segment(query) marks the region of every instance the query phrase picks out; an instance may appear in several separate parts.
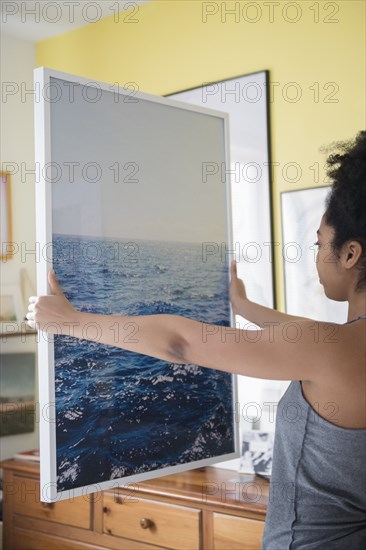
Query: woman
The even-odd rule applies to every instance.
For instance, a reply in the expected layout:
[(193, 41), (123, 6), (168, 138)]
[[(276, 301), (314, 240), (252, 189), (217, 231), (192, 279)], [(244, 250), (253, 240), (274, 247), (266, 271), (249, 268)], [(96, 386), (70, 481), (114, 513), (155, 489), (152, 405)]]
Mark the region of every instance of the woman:
[[(319, 249), (316, 263), (320, 281), (328, 298), (338, 301), (348, 301), (348, 321), (344, 324), (326, 323), (289, 315), (255, 304), (247, 298), (243, 282), (237, 278), (236, 263), (231, 264), (230, 296), (234, 314), (240, 314), (261, 327), (257, 339), (246, 338), (244, 330), (205, 324), (178, 315), (112, 316), (77, 312), (63, 294), (53, 271), (48, 274), (52, 296), (31, 297), (27, 318), (30, 326), (43, 330), (68, 334), (73, 325), (73, 336), (83, 338), (83, 327), (89, 322), (98, 323), (102, 331), (97, 341), (178, 364), (191, 364), (258, 378), (292, 381), (278, 406), (270, 496), (263, 540), (263, 550), (310, 549), (364, 549), (366, 544), (366, 360), (366, 131), (359, 133), (354, 141), (335, 144), (341, 152), (328, 156), (328, 175), (334, 182), (317, 232)], [(298, 338), (287, 337), (290, 322)], [(115, 322), (119, 325), (121, 339), (115, 341)], [(129, 338), (132, 322), (135, 328), (134, 339)]]

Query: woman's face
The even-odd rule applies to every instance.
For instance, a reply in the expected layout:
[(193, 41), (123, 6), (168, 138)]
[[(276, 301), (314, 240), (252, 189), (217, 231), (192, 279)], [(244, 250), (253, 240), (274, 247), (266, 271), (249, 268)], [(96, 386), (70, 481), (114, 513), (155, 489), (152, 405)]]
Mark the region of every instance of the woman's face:
[(325, 223), (323, 214), (317, 234), (318, 238), (317, 242), (318, 246), (318, 252), (316, 258), (316, 265), (319, 277), (319, 281), (324, 288), (325, 295), (332, 300), (341, 301), (347, 300), (347, 289), (346, 280), (339, 261), (339, 257), (333, 252), (331, 244), (334, 236), (334, 229)]

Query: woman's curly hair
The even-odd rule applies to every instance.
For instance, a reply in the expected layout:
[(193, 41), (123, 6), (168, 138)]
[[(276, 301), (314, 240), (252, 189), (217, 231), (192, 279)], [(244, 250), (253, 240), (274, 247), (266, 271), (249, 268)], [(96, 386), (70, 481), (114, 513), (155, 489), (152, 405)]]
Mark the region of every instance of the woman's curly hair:
[(331, 152), (326, 161), (326, 173), (329, 179), (333, 182), (325, 203), (326, 210), (324, 216), (325, 222), (334, 229), (334, 238), (332, 244), (333, 250), (338, 254), (347, 241), (354, 240), (360, 243), (362, 247), (362, 257), (359, 262), (360, 277), (355, 291), (362, 291), (366, 286), (366, 131), (360, 131), (354, 139), (350, 140), (331, 143), (328, 147), (323, 147), (319, 150), (327, 153)]

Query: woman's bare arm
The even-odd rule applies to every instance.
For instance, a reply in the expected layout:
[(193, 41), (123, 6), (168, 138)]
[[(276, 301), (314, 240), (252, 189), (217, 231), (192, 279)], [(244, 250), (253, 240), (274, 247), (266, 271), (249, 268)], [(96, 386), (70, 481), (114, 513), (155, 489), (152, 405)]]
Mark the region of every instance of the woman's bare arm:
[(283, 323), (274, 322), (262, 330), (249, 330), (205, 324), (180, 317), (179, 334), (182, 339), (177, 348), (181, 358), (180, 362), (196, 364), (214, 369), (251, 377), (276, 380), (293, 380), (322, 381), (335, 375), (336, 366), (343, 362), (347, 364), (346, 351), (347, 347), (341, 325), (308, 320)]
[(280, 312), (274, 309), (260, 305), (251, 301), (247, 297), (246, 290), (243, 281), (237, 277), (237, 273), (236, 262), (232, 259), (231, 266), (230, 293), (230, 297), (234, 314), (237, 314), (254, 323), (261, 328), (265, 328), (274, 323), (285, 323), (291, 321), (306, 320), (310, 320), (303, 317), (299, 317)]
[(173, 323), (172, 319), (181, 319), (175, 315), (162, 314), (141, 316), (131, 316), (109, 315), (80, 312), (74, 308), (64, 294), (57, 280), (55, 273), (52, 269), (47, 276), (52, 294), (47, 296), (31, 297), (27, 315), (28, 323), (31, 327), (47, 333), (70, 336), (88, 340), (159, 358), (167, 361), (176, 362), (177, 356), (175, 350), (177, 346), (177, 331), (180, 327)]
[(285, 380), (314, 380), (324, 375), (324, 370), (329, 364), (333, 368), (336, 349), (333, 344), (337, 342), (337, 334), (333, 334), (333, 340), (329, 340), (329, 324), (303, 321), (282, 324), (274, 323), (263, 330), (249, 331), (199, 322), (178, 315), (114, 316), (79, 312), (74, 309), (63, 293), (57, 282), (54, 274), (49, 274), (49, 281), (53, 295), (31, 298), (27, 317), (30, 325), (46, 332), (66, 334), (114, 346), (179, 364), (195, 364), (205, 367), (258, 378)]
[(260, 327), (265, 328), (274, 323), (285, 323), (295, 321), (306, 320), (310, 321), (311, 319), (303, 317), (300, 317), (283, 313), (271, 308), (266, 307), (246, 299), (239, 299), (236, 304), (234, 311), (237, 314), (254, 323)]

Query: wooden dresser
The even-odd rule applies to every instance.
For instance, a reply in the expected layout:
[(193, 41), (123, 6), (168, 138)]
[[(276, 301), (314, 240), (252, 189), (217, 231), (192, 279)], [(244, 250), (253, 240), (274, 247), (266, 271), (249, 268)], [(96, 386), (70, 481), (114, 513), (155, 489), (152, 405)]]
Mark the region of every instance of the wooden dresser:
[(269, 482), (261, 478), (218, 468), (203, 468), (180, 474), (171, 475), (109, 491), (49, 504), (41, 503), (39, 497), (39, 465), (30, 462), (9, 460), (0, 464), (3, 469), (4, 495), (4, 550), (71, 550), (83, 549), (154, 550), (171, 549), (194, 550), (260, 550), (269, 491)]

